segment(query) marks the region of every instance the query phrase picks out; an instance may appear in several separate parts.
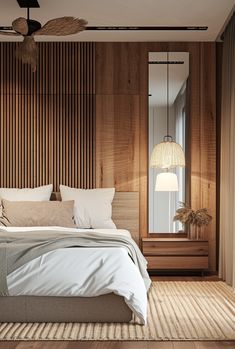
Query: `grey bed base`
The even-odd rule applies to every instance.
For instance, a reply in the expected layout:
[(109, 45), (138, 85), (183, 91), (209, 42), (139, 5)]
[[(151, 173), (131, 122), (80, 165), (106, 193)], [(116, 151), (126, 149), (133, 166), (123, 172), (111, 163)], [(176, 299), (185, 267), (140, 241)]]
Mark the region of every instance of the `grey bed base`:
[[(112, 294), (108, 294), (97, 297), (50, 297), (28, 296), (18, 296), (0, 297), (0, 322), (110, 322), (129, 322), (132, 318), (132, 312), (125, 302), (123, 297)], [(113, 203), (113, 219), (119, 229), (126, 229), (130, 231), (134, 239), (138, 245), (139, 239), (139, 192), (116, 192)], [(51, 200), (61, 200), (60, 193), (53, 193)]]
[(114, 294), (108, 294), (96, 297), (52, 297), (28, 296), (16, 296), (0, 297), (0, 322), (54, 322), (58, 323), (63, 322), (122, 322), (129, 322), (132, 318), (132, 312), (125, 302), (123, 297), (118, 296)]

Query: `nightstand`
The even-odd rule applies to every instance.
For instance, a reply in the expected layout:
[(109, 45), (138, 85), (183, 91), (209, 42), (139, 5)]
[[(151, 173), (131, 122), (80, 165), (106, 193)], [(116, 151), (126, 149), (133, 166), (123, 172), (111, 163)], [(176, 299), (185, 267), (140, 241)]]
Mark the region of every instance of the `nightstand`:
[(193, 240), (185, 238), (153, 238), (149, 237), (147, 238), (142, 238), (142, 250), (144, 255), (148, 262), (148, 270), (200, 270), (202, 271), (208, 269), (208, 240)]

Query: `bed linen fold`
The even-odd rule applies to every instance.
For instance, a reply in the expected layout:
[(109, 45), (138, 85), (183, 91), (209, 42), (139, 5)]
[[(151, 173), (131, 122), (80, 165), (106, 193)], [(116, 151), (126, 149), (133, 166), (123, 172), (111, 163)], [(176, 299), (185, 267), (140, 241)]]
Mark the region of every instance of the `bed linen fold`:
[(151, 282), (147, 272), (147, 262), (133, 239), (129, 237), (121, 235), (111, 235), (94, 231), (90, 232), (85, 231), (77, 233), (60, 230), (34, 230), (23, 232), (22, 231), (10, 232), (0, 228), (0, 295), (5, 296), (9, 295), (7, 284), (7, 275), (28, 262), (51, 251), (63, 248), (82, 247), (122, 247), (126, 249), (133, 261), (138, 267), (145, 284), (146, 290), (148, 290)]

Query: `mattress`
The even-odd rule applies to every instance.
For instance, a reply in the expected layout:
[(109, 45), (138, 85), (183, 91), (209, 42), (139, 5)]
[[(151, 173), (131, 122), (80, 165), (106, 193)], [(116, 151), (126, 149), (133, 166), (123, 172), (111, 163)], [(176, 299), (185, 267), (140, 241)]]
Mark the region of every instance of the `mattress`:
[[(110, 248), (74, 247), (76, 248), (62, 248), (45, 254), (27, 263), (7, 276), (7, 281), (10, 296), (71, 297), (95, 297), (112, 293), (119, 296), (123, 297), (127, 305), (138, 317), (142, 323), (146, 323), (147, 305), (147, 291), (143, 280), (138, 268), (133, 262), (125, 248), (108, 247)], [(116, 229), (97, 229), (94, 231), (107, 234), (122, 234), (130, 236), (128, 231)], [(28, 228), (10, 228), (6, 228), (6, 230), (13, 231), (23, 231), (32, 230), (32, 227)], [(68, 228), (63, 230), (79, 232), (79, 229), (70, 229)], [(39, 227), (33, 229), (39, 230), (48, 228)], [(56, 227), (49, 228), (55, 230), (62, 228)], [(93, 232), (92, 228), (86, 231)]]

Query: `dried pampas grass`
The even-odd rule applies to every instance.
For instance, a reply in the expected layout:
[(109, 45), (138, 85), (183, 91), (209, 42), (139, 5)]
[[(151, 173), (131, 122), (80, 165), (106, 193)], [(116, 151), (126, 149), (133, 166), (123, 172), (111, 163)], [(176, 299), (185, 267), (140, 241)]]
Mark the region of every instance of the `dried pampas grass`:
[(212, 218), (213, 217), (208, 214), (208, 210), (205, 208), (199, 209), (195, 211), (184, 203), (180, 203), (182, 207), (176, 210), (176, 214), (173, 219), (175, 221), (179, 221), (183, 224), (189, 224), (194, 225), (198, 227), (201, 227), (207, 225), (211, 222)]

